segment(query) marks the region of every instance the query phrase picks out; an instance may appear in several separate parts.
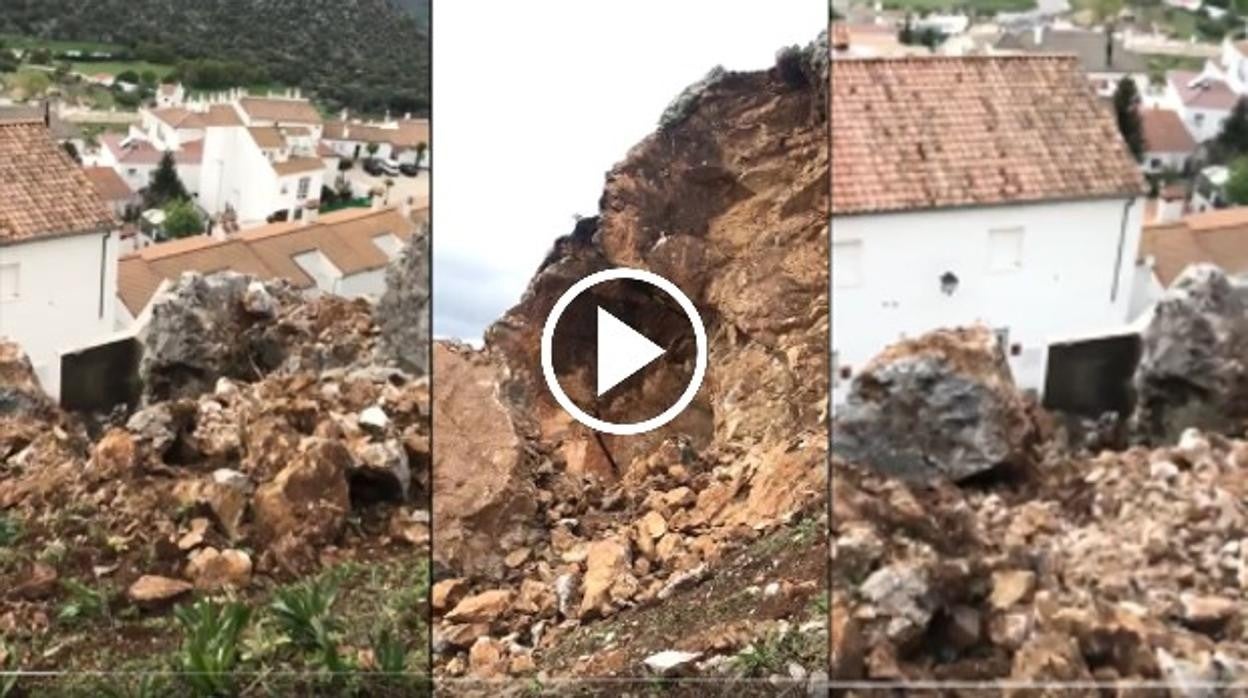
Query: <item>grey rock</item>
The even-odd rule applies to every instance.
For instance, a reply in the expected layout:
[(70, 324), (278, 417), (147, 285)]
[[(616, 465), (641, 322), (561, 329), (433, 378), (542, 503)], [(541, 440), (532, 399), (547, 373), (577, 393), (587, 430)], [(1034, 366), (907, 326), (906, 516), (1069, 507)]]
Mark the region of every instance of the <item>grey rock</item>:
[(428, 226), (424, 226), (412, 235), (401, 256), (389, 264), (386, 275), (386, 289), (377, 306), (377, 320), (381, 333), (379, 351), (383, 360), (393, 363), (405, 371), (417, 377), (429, 374), (430, 338), (430, 268)]
[(1146, 443), (1174, 443), (1186, 428), (1197, 427), (1203, 431), (1224, 432), (1242, 430), (1248, 409), (1248, 285), (1237, 283), (1211, 264), (1189, 266), (1159, 300), (1152, 318), (1141, 334), (1141, 355), (1133, 379), (1137, 405), (1129, 423), (1133, 440)]
[(1016, 390), (1009, 369), (993, 333), (983, 326), (951, 330), (939, 330), (889, 347), (855, 376), (845, 405), (839, 407), (833, 421), (832, 452), (846, 461), (874, 468), (881, 473), (914, 481), (961, 480), (1007, 464), (1022, 466), (1029, 464), (1034, 431), (1022, 398)]

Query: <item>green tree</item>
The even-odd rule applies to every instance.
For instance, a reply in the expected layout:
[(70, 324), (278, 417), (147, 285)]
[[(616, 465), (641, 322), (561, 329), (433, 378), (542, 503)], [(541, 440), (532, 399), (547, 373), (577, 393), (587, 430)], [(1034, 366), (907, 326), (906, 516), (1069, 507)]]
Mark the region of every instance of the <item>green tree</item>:
[(50, 65), (53, 59), (51, 51), (45, 47), (39, 47), (31, 50), (27, 53), (27, 59), (31, 64), (44, 65)]
[(150, 70), (145, 70), (139, 75), (141, 84), (147, 87), (155, 87), (157, 84), (159, 79), (156, 73), (149, 69)]
[(370, 157), (375, 157), (377, 152), (379, 151), (380, 145), (377, 143), (370, 143), (365, 147)]
[(1240, 98), (1233, 108), (1216, 139), (1216, 154), (1219, 160), (1227, 161), (1244, 154), (1248, 154), (1248, 99)]
[(115, 76), (115, 80), (132, 84), (138, 84), (142, 81), (139, 75), (135, 70), (125, 70)]
[(177, 239), (200, 234), (204, 231), (203, 222), (193, 204), (187, 199), (176, 199), (166, 204), (163, 209), (166, 217), (163, 226), (165, 233), (171, 238)]
[(176, 200), (184, 200), (189, 198), (186, 190), (178, 175), (174, 158), (172, 152), (166, 151), (162, 156), (157, 168), (153, 173), (151, 182), (145, 191), (144, 199), (146, 208), (163, 207), (166, 203)]
[(424, 159), (429, 146), (424, 142), (418, 142), (415, 148), (416, 152), (416, 165), (418, 169), (424, 161)]
[(1119, 81), (1113, 96), (1113, 101), (1118, 128), (1124, 140), (1137, 162), (1142, 160), (1145, 149), (1145, 145), (1139, 108), (1140, 98), (1134, 81), (1129, 77), (1124, 77)]

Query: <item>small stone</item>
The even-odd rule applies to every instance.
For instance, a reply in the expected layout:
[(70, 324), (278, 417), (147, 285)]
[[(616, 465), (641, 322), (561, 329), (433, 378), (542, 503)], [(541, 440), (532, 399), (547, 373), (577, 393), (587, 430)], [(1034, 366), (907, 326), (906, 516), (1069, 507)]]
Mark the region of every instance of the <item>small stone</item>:
[(358, 417), (359, 424), (363, 427), (369, 428), (377, 432), (384, 432), (390, 423), (390, 418), (380, 406), (374, 405), (362, 410)]
[(1186, 625), (1202, 632), (1217, 632), (1239, 613), (1239, 604), (1233, 600), (1217, 596), (1202, 596), (1190, 594), (1185, 594), (1181, 596), (1183, 620)]
[(640, 529), (649, 536), (651, 540), (656, 540), (661, 538), (666, 534), (668, 529), (666, 519), (658, 512), (653, 510), (646, 513), (639, 522)]
[(251, 581), (252, 563), (250, 556), (244, 551), (232, 549), (222, 551), (209, 547), (201, 550), (192, 557), (187, 568), (187, 575), (193, 579), (196, 588), (207, 591), (215, 591), (228, 588), (237, 589), (245, 588)]
[(674, 676), (680, 674), (702, 655), (698, 653), (686, 652), (673, 650), (667, 650), (648, 656), (642, 662), (650, 672), (659, 676)]
[(1172, 480), (1178, 476), (1180, 471), (1177, 465), (1171, 461), (1167, 460), (1155, 461), (1150, 464), (1150, 478), (1166, 481)]
[(512, 657), (509, 668), (509, 673), (514, 676), (521, 676), (535, 673), (537, 669), (536, 665), (531, 655), (527, 653), (523, 653)]
[(42, 562), (35, 562), (25, 579), (12, 589), (12, 593), (15, 597), (28, 600), (34, 600), (46, 597), (55, 591), (59, 575), (56, 569)]
[(631, 578), (631, 561), (628, 548), (615, 539), (606, 539), (591, 543), (588, 547), (586, 558), (587, 562), (580, 616), (606, 612), (614, 597), (613, 590), (626, 577)]
[(438, 581), (433, 585), (431, 593), (431, 603), (434, 611), (439, 612), (447, 610), (462, 599), (468, 588), (467, 581), (462, 578), (451, 578)]
[(773, 581), (765, 586), (763, 589), (763, 594), (764, 598), (772, 598), (779, 595), (781, 588), (779, 581)]
[(144, 575), (130, 586), (127, 593), (129, 598), (135, 603), (144, 606), (158, 606), (171, 601), (191, 591), (194, 587), (191, 583), (181, 580), (155, 575)]
[(504, 564), (511, 569), (517, 568), (527, 561), (531, 553), (530, 549), (526, 547), (522, 547), (510, 552), (504, 559)]
[(507, 664), (504, 645), (500, 642), (488, 637), (480, 637), (474, 642), (469, 652), (468, 668), (470, 673), (476, 678), (494, 678), (502, 676), (506, 673)]
[(198, 517), (191, 520), (188, 532), (181, 536), (177, 543), (177, 545), (180, 550), (186, 551), (199, 546), (204, 540), (204, 536), (208, 529), (210, 524), (209, 519)]
[(500, 618), (508, 609), (511, 603), (513, 594), (510, 590), (496, 589), (465, 598), (461, 601), (445, 616), (447, 621), (461, 623), (491, 623)]
[(948, 640), (953, 647), (962, 650), (968, 649), (978, 644), (981, 636), (981, 614), (974, 608), (962, 604), (953, 608), (949, 614), (948, 633)]
[(992, 607), (1001, 610), (1006, 610), (1018, 603), (1026, 600), (1033, 593), (1036, 583), (1036, 576), (1034, 572), (1027, 570), (1009, 570), (994, 572), (992, 576), (992, 589), (990, 599)]
[(248, 285), (243, 297), (243, 307), (249, 314), (261, 317), (275, 317), (279, 308), (276, 300), (261, 281), (253, 280)]

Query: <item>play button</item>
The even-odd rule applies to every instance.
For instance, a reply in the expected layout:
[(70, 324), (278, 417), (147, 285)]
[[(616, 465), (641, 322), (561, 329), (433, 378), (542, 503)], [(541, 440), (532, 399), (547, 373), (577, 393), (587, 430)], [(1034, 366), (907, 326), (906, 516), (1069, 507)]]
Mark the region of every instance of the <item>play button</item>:
[(707, 341), (701, 319), (691, 301), (671, 281), (650, 272), (626, 267), (596, 272), (576, 282), (556, 300), (543, 328), (541, 351), (542, 372), (555, 401), (576, 420), (597, 431), (618, 435), (642, 434), (672, 421), (693, 402), (705, 374)]
[(599, 397), (662, 355), (666, 351), (602, 308), (597, 308), (597, 343), (596, 392)]

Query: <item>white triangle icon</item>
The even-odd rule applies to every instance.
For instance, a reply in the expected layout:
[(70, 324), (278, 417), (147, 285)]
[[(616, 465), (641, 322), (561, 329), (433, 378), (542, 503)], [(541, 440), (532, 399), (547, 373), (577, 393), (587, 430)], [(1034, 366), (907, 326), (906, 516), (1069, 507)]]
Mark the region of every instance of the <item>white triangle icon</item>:
[(599, 306), (597, 310), (597, 360), (596, 393), (600, 396), (662, 355), (666, 351)]

